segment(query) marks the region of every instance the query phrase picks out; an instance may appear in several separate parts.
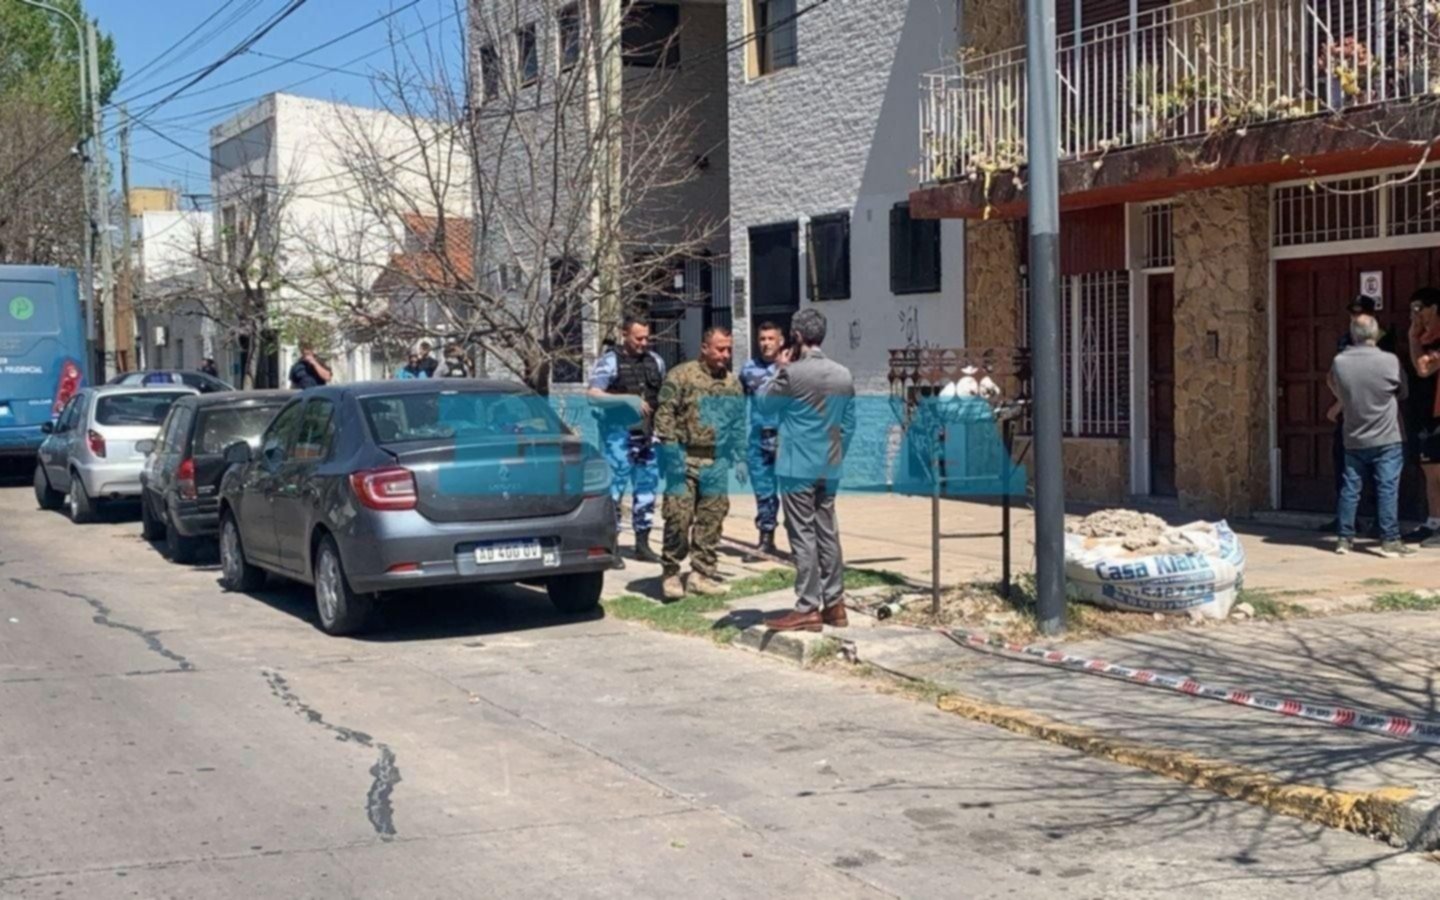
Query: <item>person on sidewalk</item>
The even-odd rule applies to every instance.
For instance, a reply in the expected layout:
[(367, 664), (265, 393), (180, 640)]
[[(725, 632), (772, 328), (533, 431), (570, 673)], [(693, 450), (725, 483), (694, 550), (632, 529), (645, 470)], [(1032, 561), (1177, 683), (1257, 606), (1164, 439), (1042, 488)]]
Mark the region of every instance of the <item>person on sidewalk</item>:
[[(635, 535), (635, 559), (647, 562), (659, 562), (660, 558), (651, 548), (649, 539), (659, 480), (659, 465), (653, 438), (653, 418), (666, 372), (665, 364), (659, 355), (649, 349), (650, 331), (648, 324), (636, 318), (628, 318), (622, 324), (621, 344), (605, 351), (596, 361), (590, 377), (588, 395), (598, 422), (602, 448), (613, 472), (611, 494), (616, 506), (617, 530), (620, 524), (621, 503), (627, 490), (633, 485), (631, 522)], [(625, 564), (617, 554), (613, 568), (623, 569)]]
[(205, 357), (200, 368), (201, 372), (214, 378), (219, 378), (219, 371), (215, 360), (211, 357)]
[(295, 390), (303, 390), (329, 384), (333, 376), (330, 369), (323, 364), (316, 355), (313, 347), (307, 344), (301, 344), (300, 357), (290, 369), (289, 376), (290, 387)]
[(402, 380), (426, 379), (430, 377), (426, 370), (421, 364), (419, 353), (411, 352), (408, 357), (407, 364), (399, 368), (396, 373), (396, 378)]
[(1335, 358), (1329, 378), (1331, 388), (1343, 404), (1345, 454), (1344, 483), (1339, 500), (1337, 553), (1348, 554), (1354, 547), (1356, 513), (1366, 475), (1373, 476), (1382, 541), (1380, 554), (1392, 558), (1412, 555), (1417, 551), (1400, 541), (1398, 514), (1399, 485), (1404, 459), (1400, 404), (1408, 394), (1407, 378), (1397, 356), (1379, 349), (1380, 327), (1373, 316), (1363, 314), (1355, 317), (1351, 326), (1353, 344)]
[[(1345, 454), (1343, 412), (1341, 403), (1337, 398), (1327, 412), (1327, 417), (1335, 426), (1332, 441), (1332, 465), (1336, 497), (1343, 490), (1344, 478), (1344, 460)], [(1347, 307), (1351, 323), (1360, 315), (1374, 315), (1378, 309), (1375, 298), (1359, 294)], [(1396, 353), (1395, 335), (1387, 330), (1383, 330), (1377, 345), (1381, 350), (1392, 354)], [(1348, 323), (1345, 331), (1337, 342), (1336, 353), (1341, 353), (1354, 344)], [(1338, 526), (1338, 520), (1332, 520), (1319, 530), (1333, 534)], [(1373, 523), (1373, 529), (1378, 537), (1378, 523)]]
[(425, 377), (430, 378), (435, 378), (439, 364), (432, 354), (432, 345), (427, 341), (422, 341), (418, 348), (421, 367), (424, 369)]
[(758, 532), (758, 553), (772, 556), (777, 552), (774, 534), (776, 529), (780, 504), (775, 482), (775, 466), (778, 433), (774, 416), (761, 407), (758, 401), (759, 394), (774, 378), (778, 370), (776, 361), (784, 343), (784, 335), (779, 325), (766, 320), (757, 328), (757, 342), (760, 356), (749, 360), (741, 369), (739, 379), (750, 402), (747, 450), (747, 466), (757, 507), (755, 522)]
[(843, 560), (835, 500), (842, 474), (844, 457), (855, 431), (855, 395), (853, 377), (846, 367), (826, 357), (821, 348), (828, 327), (824, 315), (811, 307), (795, 313), (791, 326), (791, 346), (777, 357), (778, 372), (762, 395), (762, 404), (777, 417), (779, 434), (776, 475), (796, 571), (796, 609), (765, 622), (768, 629), (819, 631), (825, 625), (845, 627)]
[(450, 343), (444, 351), (444, 365), (438, 371), (439, 377), (446, 378), (468, 378), (472, 376), (469, 363), (465, 356), (463, 347), (457, 343)]
[(1440, 385), (1436, 385), (1436, 374), (1440, 369), (1440, 288), (1422, 287), (1411, 296), (1411, 322), (1408, 334), (1410, 357), (1417, 377), (1422, 379), (1422, 387), (1417, 391), (1419, 404), (1411, 406), (1420, 466), (1424, 476), (1428, 505), (1428, 518), (1422, 527), (1406, 536), (1407, 540), (1420, 543), (1425, 548), (1440, 547)]
[(728, 590), (719, 578), (717, 553), (725, 518), (729, 511), (728, 488), (731, 463), (737, 464), (739, 477), (744, 482), (744, 391), (730, 367), (734, 341), (728, 328), (716, 325), (703, 333), (698, 359), (678, 365), (667, 377), (660, 392), (654, 428), (665, 470), (666, 486), (663, 504), (664, 529), (662, 594), (666, 602), (683, 598), (687, 590), (680, 577), (681, 564), (687, 555), (692, 556), (692, 571), (688, 586), (690, 593), (720, 595)]

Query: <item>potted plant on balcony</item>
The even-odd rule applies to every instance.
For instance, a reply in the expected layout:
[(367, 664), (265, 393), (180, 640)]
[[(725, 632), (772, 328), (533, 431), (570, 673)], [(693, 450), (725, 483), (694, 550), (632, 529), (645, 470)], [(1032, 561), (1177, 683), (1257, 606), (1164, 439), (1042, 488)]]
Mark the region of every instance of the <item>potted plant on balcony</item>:
[(1337, 110), (1350, 103), (1361, 102), (1368, 93), (1375, 65), (1375, 61), (1366, 44), (1349, 34), (1340, 41), (1327, 44), (1318, 61), (1320, 74), (1328, 77), (1328, 94), (1326, 101), (1331, 108)]

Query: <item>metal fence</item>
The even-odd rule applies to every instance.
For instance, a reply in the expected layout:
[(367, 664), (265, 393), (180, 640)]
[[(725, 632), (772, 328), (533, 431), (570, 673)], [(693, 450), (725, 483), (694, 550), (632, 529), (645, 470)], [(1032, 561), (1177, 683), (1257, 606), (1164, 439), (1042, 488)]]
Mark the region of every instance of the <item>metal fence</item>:
[[(1429, 0), (1190, 0), (1059, 35), (1057, 45), (1060, 157), (1073, 158), (1146, 143), (1206, 136), (1218, 129), (1362, 107), (1437, 92), (1440, 67), (1435, 8)], [(921, 112), (921, 181), (941, 182), (1020, 165), (1026, 158), (1026, 102), (1025, 46), (966, 60), (923, 77)]]

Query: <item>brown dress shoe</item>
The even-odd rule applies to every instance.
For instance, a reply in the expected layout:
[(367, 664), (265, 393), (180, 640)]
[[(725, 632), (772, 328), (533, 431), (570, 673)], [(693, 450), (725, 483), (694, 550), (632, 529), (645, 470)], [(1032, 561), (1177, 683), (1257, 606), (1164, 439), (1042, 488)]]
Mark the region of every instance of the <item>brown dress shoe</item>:
[(822, 620), (824, 625), (840, 628), (848, 627), (848, 619), (845, 604), (841, 601), (824, 608), (822, 612)]
[(805, 631), (818, 632), (822, 630), (823, 624), (822, 614), (818, 611), (806, 611), (795, 610), (770, 618), (765, 621), (765, 627), (771, 631)]

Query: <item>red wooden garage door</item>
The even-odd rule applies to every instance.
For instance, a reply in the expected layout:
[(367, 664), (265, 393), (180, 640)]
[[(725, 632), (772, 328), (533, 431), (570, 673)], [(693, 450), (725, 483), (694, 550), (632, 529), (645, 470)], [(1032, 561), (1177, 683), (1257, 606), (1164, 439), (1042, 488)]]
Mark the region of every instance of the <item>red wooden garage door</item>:
[[(1346, 307), (1358, 292), (1360, 272), (1382, 271), (1384, 279), (1384, 307), (1378, 316), (1383, 327), (1395, 332), (1396, 349), (1408, 367), (1406, 340), (1409, 294), (1422, 285), (1439, 283), (1440, 251), (1417, 250), (1277, 262), (1278, 433), (1282, 472), (1282, 505), (1288, 509), (1333, 513), (1336, 499), (1335, 470), (1332, 460), (1333, 425), (1324, 416), (1333, 398), (1324, 381), (1349, 319)], [(1408, 518), (1425, 516), (1424, 488), (1413, 465), (1408, 468), (1402, 485), (1401, 511)]]

